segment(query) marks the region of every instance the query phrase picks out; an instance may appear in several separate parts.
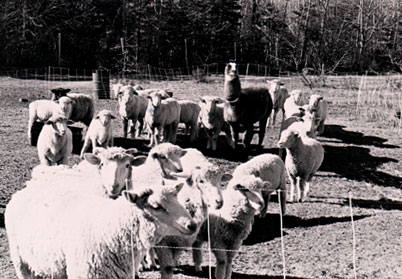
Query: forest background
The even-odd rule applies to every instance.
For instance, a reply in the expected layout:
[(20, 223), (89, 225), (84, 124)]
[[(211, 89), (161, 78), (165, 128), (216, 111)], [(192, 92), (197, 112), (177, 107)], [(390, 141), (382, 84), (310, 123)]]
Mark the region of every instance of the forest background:
[(99, 68), (120, 69), (132, 69), (141, 65), (149, 65), (165, 68), (186, 67), (211, 63), (219, 63), (234, 60), (240, 63), (257, 63), (267, 65), (271, 76), (285, 71), (300, 72), (305, 69), (317, 74), (350, 73), (379, 73), (402, 70), (402, 2), (398, 0), (190, 0), (31, 0), (0, 0), (0, 68), (56, 66), (89, 69)]

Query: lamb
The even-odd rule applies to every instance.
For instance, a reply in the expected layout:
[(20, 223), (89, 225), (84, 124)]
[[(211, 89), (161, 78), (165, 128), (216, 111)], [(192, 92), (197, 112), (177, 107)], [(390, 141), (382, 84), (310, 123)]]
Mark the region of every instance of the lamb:
[(14, 194), (5, 211), (5, 223), (7, 231), (10, 249), (10, 254), (17, 273), (18, 278), (32, 278), (33, 276), (43, 278), (129, 278), (134, 277), (137, 273), (139, 262), (146, 249), (154, 245), (163, 237), (167, 235), (191, 235), (195, 233), (196, 229), (194, 222), (184, 207), (178, 203), (177, 197), (183, 187), (183, 183), (176, 183), (157, 188), (147, 189), (140, 192), (130, 191), (124, 191), (118, 199), (114, 200), (96, 195), (82, 195), (76, 187), (85, 187), (85, 184), (72, 185), (65, 179), (51, 182), (37, 180), (29, 181), (27, 187)]
[(234, 171), (232, 180), (228, 183), (231, 185), (239, 184), (248, 189), (255, 191), (255, 185), (261, 188), (261, 194), (264, 200), (264, 206), (261, 211), (261, 217), (264, 218), (266, 214), (271, 193), (277, 190), (280, 190), (280, 197), (281, 211), (283, 215), (286, 213), (286, 168), (284, 163), (279, 156), (272, 154), (261, 154), (246, 162), (241, 164)]
[(273, 103), (273, 111), (271, 115), (269, 123), (270, 122), (272, 122), (272, 127), (274, 127), (277, 114), (278, 114), (279, 110), (282, 110), (283, 114), (282, 115), (282, 120), (284, 117), (285, 112), (284, 108), (284, 104), (286, 100), (289, 96), (288, 90), (284, 87), (284, 83), (283, 83), (277, 79), (275, 79), (271, 81), (267, 81), (269, 84), (269, 92), (271, 96)]
[(69, 97), (72, 102), (72, 110), (69, 119), (76, 122), (81, 122), (88, 127), (93, 119), (95, 110), (95, 106), (93, 98), (85, 94), (77, 93), (68, 93), (71, 89), (56, 88), (51, 90), (53, 94), (51, 98), (53, 100), (58, 100), (63, 97)]
[(228, 63), (225, 68), (224, 96), (227, 101), (224, 108), (224, 117), (225, 121), (229, 122), (233, 130), (235, 146), (237, 147), (240, 132), (246, 131), (243, 141), (246, 149), (250, 149), (251, 142), (254, 132), (254, 123), (259, 121), (259, 136), (258, 147), (261, 147), (264, 139), (267, 121), (273, 107), (272, 100), (268, 90), (265, 88), (250, 88), (242, 89), (241, 86), (236, 63)]
[(148, 185), (160, 184), (163, 179), (176, 179), (172, 175), (172, 173), (179, 173), (183, 171), (182, 163), (181, 162), (181, 158), (185, 155), (187, 151), (176, 145), (169, 143), (162, 143), (152, 148), (149, 153), (144, 164), (140, 166), (132, 168), (133, 176), (133, 182), (134, 186), (137, 182), (147, 181)]
[(179, 103), (181, 108), (180, 117), (180, 123), (184, 123), (186, 127), (186, 133), (190, 132), (190, 142), (194, 142), (195, 141), (198, 134), (198, 118), (201, 110), (200, 106), (197, 102), (189, 100), (179, 100), (178, 103)]
[(220, 132), (223, 131), (225, 132), (227, 143), (233, 148), (235, 148), (234, 142), (232, 138), (231, 129), (229, 123), (225, 121), (224, 116), (224, 111), (225, 101), (220, 98), (213, 96), (201, 96), (199, 105), (200, 103), (201, 110), (199, 116), (199, 123), (202, 128), (204, 128), (208, 138), (207, 143), (207, 149), (211, 149), (215, 151), (217, 147), (217, 143)]
[(112, 147), (114, 142), (113, 137), (113, 133), (111, 120), (116, 118), (110, 110), (101, 110), (97, 115), (92, 121), (88, 128), (87, 133), (86, 133), (83, 146), (81, 150), (80, 156), (83, 160), (84, 154), (88, 148), (92, 144), (93, 151), (96, 146), (107, 147)]
[(125, 86), (124, 85), (121, 81), (117, 81), (119, 82), (113, 84), (111, 90), (112, 88), (111, 93), (112, 93), (111, 95), (111, 99), (117, 99), (118, 97), (118, 95), (120, 91), (121, 87)]
[(291, 185), (289, 197), (289, 201), (294, 202), (294, 191), (295, 185), (297, 192), (296, 201), (303, 201), (307, 196), (312, 178), (322, 163), (324, 158), (324, 149), (320, 143), (316, 140), (307, 136), (302, 123), (296, 122), (289, 126), (281, 135), (278, 145), (281, 148), (286, 148), (286, 152), (287, 154), (285, 162), (287, 172), (290, 179)]
[[(232, 261), (240, 247), (244, 239), (248, 236), (251, 231), (254, 220), (254, 216), (259, 213), (264, 204), (262, 198), (258, 193), (244, 187), (240, 184), (234, 184), (229, 186), (223, 193), (225, 202), (222, 208), (218, 210), (210, 210), (208, 220), (204, 222), (193, 245), (193, 258), (195, 266), (197, 272), (201, 272), (202, 254), (201, 247), (202, 243), (208, 241), (208, 236), (210, 237), (210, 246), (216, 258), (216, 262), (215, 279), (230, 279), (232, 272)], [(210, 234), (208, 235), (208, 224), (210, 228)]]
[[(206, 219), (208, 208), (212, 208), (219, 209), (224, 205), (224, 201), (221, 196), (221, 183), (231, 179), (231, 174), (223, 174), (219, 167), (209, 162), (198, 150), (191, 148), (186, 148), (186, 153), (181, 159), (185, 173), (191, 170), (191, 174), (187, 179), (182, 191), (178, 195), (179, 202), (185, 205), (197, 226), (196, 232), (200, 228)], [(177, 247), (191, 247), (196, 239), (196, 235), (191, 236), (165, 237), (159, 244), (156, 250), (160, 264), (162, 277), (164, 279), (173, 277), (173, 269), (176, 265), (181, 249)]]
[(144, 118), (146, 111), (148, 103), (148, 99), (142, 96), (138, 96), (135, 91), (131, 86), (123, 86), (120, 90), (118, 95), (119, 111), (121, 117), (123, 121), (123, 137), (127, 137), (128, 122), (131, 118), (132, 124), (132, 128), (130, 129), (131, 137), (134, 138), (135, 136), (135, 127), (137, 120), (140, 124), (137, 133), (138, 137), (141, 133), (143, 128), (144, 122)]
[(320, 135), (324, 132), (325, 126), (324, 122), (327, 116), (328, 104), (326, 100), (321, 96), (317, 94), (314, 94), (310, 96), (310, 98), (308, 107), (308, 111), (310, 111), (314, 116), (315, 125), (317, 126), (317, 134)]
[(300, 90), (294, 90), (290, 92), (290, 96), (285, 100), (284, 107), (284, 119), (291, 117), (294, 114), (299, 112), (300, 107), (304, 107), (303, 106), (308, 104), (308, 101), (304, 93)]
[(148, 105), (146, 110), (145, 119), (147, 125), (151, 132), (151, 138), (149, 146), (151, 147), (155, 145), (160, 143), (161, 139), (160, 138), (161, 134), (163, 137), (163, 141), (167, 141), (174, 144), (176, 142), (177, 130), (180, 119), (181, 107), (177, 100), (173, 98), (162, 99), (161, 93), (156, 92), (152, 92), (148, 97)]
[(64, 114), (59, 114), (53, 115), (50, 119), (46, 121), (38, 137), (37, 147), (40, 164), (49, 166), (53, 165), (66, 164), (68, 163), (68, 159), (72, 152), (73, 145), (72, 142), (72, 134), (71, 130), (67, 128), (67, 119)]
[(28, 140), (31, 141), (31, 133), (32, 127), (35, 121), (40, 120), (38, 121), (44, 122), (50, 119), (53, 114), (57, 114), (62, 113), (68, 118), (70, 118), (72, 110), (72, 100), (68, 97), (63, 97), (56, 101), (46, 100), (38, 100), (34, 101), (29, 104), (29, 116), (27, 133), (28, 135)]

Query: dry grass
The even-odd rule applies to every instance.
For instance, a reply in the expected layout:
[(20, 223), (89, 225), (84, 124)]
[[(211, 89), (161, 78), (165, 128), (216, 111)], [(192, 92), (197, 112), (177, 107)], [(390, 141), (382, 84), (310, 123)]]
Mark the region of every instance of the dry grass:
[[(338, 78), (327, 77), (326, 87), (313, 89), (315, 93), (323, 95), (331, 104), (325, 134), (319, 138), (325, 149), (325, 160), (313, 182), (311, 192), (307, 202), (300, 204), (288, 204), (287, 215), (284, 219), (284, 237), (287, 278), (353, 278), (352, 251), (352, 233), (348, 203), (349, 191), (353, 197), (353, 209), (356, 231), (357, 278), (402, 278), (400, 229), (402, 225), (402, 171), (400, 138), (388, 112), (396, 107), (394, 95), (397, 89), (389, 90), (389, 76), (368, 82), (366, 87), (360, 87), (360, 104), (358, 100), (360, 77)], [(5, 78), (0, 78), (0, 132), (1, 138), (0, 155), (0, 278), (16, 278), (9, 258), (3, 216), (4, 208), (14, 192), (24, 187), (24, 182), (30, 178), (30, 170), (39, 162), (35, 147), (29, 146), (26, 137), (28, 103), (19, 102), (19, 98), (27, 98), (31, 101), (36, 98), (47, 97), (50, 88), (61, 86), (71, 88), (75, 91), (92, 94), (92, 84), (88, 82), (55, 82), (51, 84), (41, 81), (24, 81)], [(281, 244), (279, 226), (278, 204), (274, 201), (270, 206), (268, 216), (262, 220), (257, 219), (252, 233), (245, 242), (233, 264), (233, 278), (282, 278)], [(144, 87), (160, 87), (170, 89), (177, 98), (197, 99), (202, 95), (220, 95), (223, 85), (221, 78), (199, 83), (190, 81), (178, 82), (159, 82), (145, 83)], [(232, 171), (240, 162), (251, 158), (243, 152), (234, 153), (230, 151), (222, 138), (219, 152), (207, 155), (225, 170)], [(190, 253), (185, 253), (182, 257), (174, 278), (208, 278), (207, 268), (208, 258), (204, 255), (204, 271), (202, 275), (194, 274)], [(277, 153), (278, 123), (274, 129), (269, 131), (262, 151), (253, 150), (251, 156), (264, 152)], [(107, 108), (117, 113), (116, 100), (96, 100), (97, 111)], [(301, 80), (288, 78), (286, 82), (289, 90), (302, 87)], [(147, 271), (141, 274), (142, 278), (159, 278), (159, 272)], [(115, 135), (122, 135), (121, 121), (115, 121)], [(181, 136), (178, 143), (187, 147), (186, 138)], [(80, 161), (74, 154), (70, 164)], [(201, 141), (196, 147), (203, 148), (205, 143)], [(252, 86), (256, 81), (243, 82)], [(135, 144), (125, 140), (124, 145)]]

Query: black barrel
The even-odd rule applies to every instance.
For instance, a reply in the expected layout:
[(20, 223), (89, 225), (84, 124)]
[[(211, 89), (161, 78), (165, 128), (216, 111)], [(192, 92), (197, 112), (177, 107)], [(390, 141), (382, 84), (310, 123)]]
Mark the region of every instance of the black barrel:
[(94, 85), (95, 96), (99, 99), (110, 99), (110, 84), (109, 71), (107, 70), (97, 70), (93, 72), (92, 77)]

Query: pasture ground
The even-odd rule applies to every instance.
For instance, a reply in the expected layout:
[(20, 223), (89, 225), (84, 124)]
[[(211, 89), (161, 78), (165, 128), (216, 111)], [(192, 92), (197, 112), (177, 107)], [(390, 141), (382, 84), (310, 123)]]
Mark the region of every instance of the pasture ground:
[[(286, 278), (354, 278), (353, 261), (353, 241), (349, 201), (351, 195), (356, 239), (356, 256), (357, 278), (402, 278), (402, 240), (401, 236), (402, 220), (402, 167), (401, 136), (392, 119), (388, 121), (363, 117), (361, 111), (356, 113), (358, 90), (335, 79), (327, 78), (326, 86), (312, 91), (322, 95), (330, 102), (329, 114), (324, 135), (318, 138), (325, 148), (325, 158), (320, 170), (313, 180), (310, 196), (305, 203), (288, 204), (284, 224), (284, 241), (286, 264)], [(30, 179), (30, 170), (39, 163), (36, 148), (28, 144), (26, 130), (28, 115), (28, 103), (36, 98), (48, 98), (50, 88), (62, 86), (77, 92), (92, 94), (93, 86), (91, 82), (51, 82), (0, 78), (0, 268), (0, 278), (15, 279), (15, 272), (9, 257), (7, 237), (4, 225), (4, 210), (13, 193), (24, 187), (24, 182)], [(282, 259), (278, 203), (272, 202), (269, 208), (269, 213), (265, 219), (257, 219), (252, 232), (241, 248), (233, 263), (233, 278), (282, 278)], [(263, 150), (253, 150), (249, 158), (244, 152), (230, 152), (223, 138), (220, 142), (220, 152), (206, 154), (226, 171), (231, 171), (240, 163), (262, 152), (277, 153), (276, 143), (280, 126), (278, 122), (273, 129), (268, 130)], [(178, 99), (196, 99), (202, 95), (218, 95), (222, 93), (223, 81), (210, 79), (207, 84), (188, 81), (144, 83), (145, 88), (157, 87), (170, 89)], [(203, 274), (196, 274), (192, 266), (191, 254), (186, 251), (180, 259), (175, 278), (208, 278), (208, 254), (204, 253)], [(96, 100), (96, 111), (106, 108), (118, 113), (116, 100)], [(288, 79), (287, 86), (290, 90), (304, 86), (297, 80)], [(141, 273), (141, 278), (160, 278), (159, 272), (147, 271)], [(116, 119), (114, 130), (115, 136), (122, 136), (122, 122)], [(178, 143), (183, 146), (189, 146), (185, 137), (181, 136)], [(75, 154), (70, 161), (72, 165), (80, 160)], [(248, 83), (263, 85), (260, 80)], [(29, 102), (20, 102), (19, 98), (27, 98)], [(202, 148), (205, 142), (201, 142), (196, 146)], [(131, 141), (120, 141), (128, 146)]]

